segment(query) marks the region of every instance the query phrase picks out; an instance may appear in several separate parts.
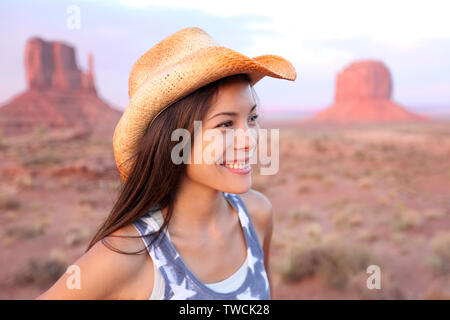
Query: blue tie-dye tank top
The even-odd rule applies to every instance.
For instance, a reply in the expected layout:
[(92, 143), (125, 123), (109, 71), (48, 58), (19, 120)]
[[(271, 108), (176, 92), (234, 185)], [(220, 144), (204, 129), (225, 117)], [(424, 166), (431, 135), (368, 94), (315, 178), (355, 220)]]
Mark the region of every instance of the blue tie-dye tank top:
[[(242, 299), (246, 300), (253, 299), (259, 299), (266, 300), (270, 299), (270, 290), (267, 276), (264, 264), (264, 252), (259, 242), (253, 225), (247, 210), (240, 196), (237, 194), (223, 192), (224, 196), (238, 213), (239, 220), (244, 232), (247, 249), (247, 269), (245, 279), (241, 286), (230, 292), (223, 293), (215, 291), (204, 284), (190, 271), (183, 261), (169, 238), (161, 233), (160, 237), (149, 247), (150, 242), (155, 235), (143, 238), (153, 262), (158, 268), (165, 282), (165, 286), (164, 299), (174, 299), (178, 300), (193, 299), (197, 300), (220, 299)], [(160, 226), (152, 213), (160, 209), (156, 206), (133, 223), (141, 235), (145, 235), (158, 230)]]

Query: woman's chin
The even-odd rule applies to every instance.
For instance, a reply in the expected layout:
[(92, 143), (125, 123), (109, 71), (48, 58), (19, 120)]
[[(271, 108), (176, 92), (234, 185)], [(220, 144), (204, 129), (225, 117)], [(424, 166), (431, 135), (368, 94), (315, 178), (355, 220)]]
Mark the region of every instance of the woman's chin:
[(218, 177), (218, 182), (223, 182), (223, 188), (220, 189), (223, 191), (229, 193), (239, 194), (248, 192), (251, 187), (252, 181), (251, 171), (252, 167), (245, 169), (246, 168), (240, 169), (228, 168), (222, 165), (218, 164), (219, 169), (221, 173), (220, 177)]
[(223, 191), (228, 193), (239, 194), (245, 193), (249, 191), (251, 187), (251, 181), (247, 181), (249, 182), (241, 183), (235, 183), (227, 184), (227, 186), (221, 189)]

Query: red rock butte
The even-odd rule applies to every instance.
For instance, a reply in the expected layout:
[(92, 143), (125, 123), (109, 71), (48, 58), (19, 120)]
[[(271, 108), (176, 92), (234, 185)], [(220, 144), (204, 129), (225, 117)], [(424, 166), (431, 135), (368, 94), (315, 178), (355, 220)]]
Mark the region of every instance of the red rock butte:
[(88, 63), (89, 67), (87, 71), (79, 70), (76, 61), (76, 53), (74, 48), (62, 42), (51, 42), (35, 37), (28, 40), (25, 48), (24, 61), (27, 86), (26, 90), (12, 98), (11, 101), (0, 107), (0, 125), (4, 134), (27, 132), (39, 125), (51, 128), (70, 128), (74, 127), (88, 129), (104, 125), (110, 126), (116, 124), (122, 112), (111, 107), (99, 97), (95, 86), (93, 66), (93, 57), (90, 53)]
[(363, 60), (352, 63), (337, 75), (336, 81), (335, 100), (333, 105), (319, 112), (309, 120), (316, 122), (344, 123), (359, 122), (395, 122), (418, 121), (429, 119), (427, 117), (413, 113), (395, 102), (391, 101), (392, 93), (392, 78), (389, 70), (382, 62), (373, 60)]

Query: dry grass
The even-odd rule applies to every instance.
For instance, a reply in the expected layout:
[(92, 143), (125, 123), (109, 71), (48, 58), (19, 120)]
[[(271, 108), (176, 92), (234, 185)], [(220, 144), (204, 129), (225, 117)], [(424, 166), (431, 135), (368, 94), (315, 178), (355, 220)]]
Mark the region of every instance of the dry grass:
[(33, 180), (30, 174), (26, 173), (25, 174), (19, 175), (14, 179), (14, 184), (20, 188), (21, 189), (30, 189), (36, 186), (36, 184)]
[(408, 208), (403, 209), (399, 209), (395, 214), (394, 220), (392, 222), (392, 227), (394, 231), (403, 230), (407, 230), (414, 229), (418, 227), (422, 224), (423, 218), (419, 211)]
[(358, 184), (361, 189), (369, 189), (373, 186), (374, 182), (372, 177), (369, 177), (365, 176), (367, 177), (363, 177), (358, 180)]
[(296, 208), (291, 209), (288, 213), (288, 218), (292, 223), (296, 223), (302, 221), (307, 221), (312, 220), (315, 218), (314, 217), (310, 210), (308, 205), (304, 204)]
[(311, 168), (304, 171), (300, 170), (302, 169), (300, 168), (296, 176), (297, 178), (302, 179), (320, 180), (324, 179), (324, 173), (319, 169), (315, 168)]
[(320, 224), (318, 223), (309, 223), (306, 227), (306, 234), (308, 238), (309, 241), (312, 242), (318, 243), (319, 242), (322, 240), (322, 228)]
[(278, 267), (284, 280), (288, 282), (297, 282), (309, 276), (317, 275), (322, 279), (325, 284), (337, 289), (345, 289), (352, 275), (359, 271), (365, 270), (372, 262), (372, 258), (367, 249), (359, 246), (351, 245), (334, 241), (332, 242), (321, 242), (316, 244), (304, 245), (297, 244), (290, 247), (284, 264)]
[(323, 207), (325, 209), (331, 209), (329, 208), (336, 209), (341, 209), (348, 205), (351, 201), (350, 199), (343, 197), (338, 197), (340, 198), (333, 199), (325, 203)]
[(426, 292), (423, 297), (424, 300), (450, 300), (450, 294), (445, 294), (441, 287), (431, 286)]
[(25, 225), (11, 226), (4, 229), (3, 234), (4, 237), (9, 237), (19, 239), (30, 239), (44, 234), (45, 232), (46, 225), (44, 223), (38, 222), (36, 223), (31, 223), (27, 225)]
[(99, 203), (99, 200), (96, 198), (88, 197), (90, 198), (83, 198), (78, 201), (78, 204), (82, 206), (88, 206), (92, 208), (96, 207)]
[(308, 185), (304, 184), (298, 188), (297, 191), (298, 193), (303, 194), (309, 193), (311, 191), (311, 187)]
[(22, 203), (17, 199), (12, 197), (8, 197), (1, 195), (0, 196), (0, 210), (3, 211), (17, 211), (22, 207)]
[(311, 148), (316, 152), (319, 153), (324, 153), (328, 151), (328, 147), (326, 146), (326, 142), (322, 139), (318, 138), (314, 138), (310, 143)]
[(71, 246), (76, 246), (85, 242), (90, 238), (91, 234), (91, 232), (89, 228), (84, 226), (74, 226), (70, 228), (65, 232), (65, 241), (66, 245)]
[(442, 232), (437, 234), (432, 238), (431, 242), (431, 246), (433, 251), (433, 255), (430, 262), (432, 267), (436, 273), (446, 275), (450, 275), (450, 232)]
[[(352, 211), (348, 209), (343, 209), (336, 212), (332, 215), (332, 221), (334, 224), (336, 228), (340, 229), (345, 228), (351, 225)], [(353, 223), (357, 222), (356, 219)]]
[(363, 217), (359, 214), (353, 213), (349, 218), (348, 222), (351, 227), (357, 227), (362, 225), (363, 223)]
[(357, 239), (366, 242), (371, 243), (377, 240), (378, 240), (378, 235), (375, 233), (371, 231), (367, 230), (360, 230), (357, 235)]
[(444, 217), (445, 216), (445, 212), (442, 210), (437, 209), (433, 208), (428, 208), (430, 209), (426, 209), (423, 213), (424, 217), (429, 220), (436, 220)]
[(29, 258), (14, 274), (14, 283), (23, 286), (35, 286), (41, 288), (47, 288), (63, 275), (68, 265), (65, 256), (57, 251), (53, 251), (49, 258), (35, 257)]
[(21, 164), (27, 167), (36, 166), (46, 166), (60, 164), (62, 161), (60, 154), (54, 151), (50, 150), (48, 151), (43, 151), (39, 153), (35, 154), (27, 155), (29, 156), (22, 155), (21, 154), (22, 158)]

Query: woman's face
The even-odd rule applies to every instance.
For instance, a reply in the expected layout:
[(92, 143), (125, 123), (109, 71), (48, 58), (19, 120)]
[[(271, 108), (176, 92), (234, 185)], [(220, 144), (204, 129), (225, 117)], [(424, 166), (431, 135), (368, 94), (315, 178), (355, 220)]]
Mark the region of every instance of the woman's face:
[(251, 169), (250, 160), (256, 148), (258, 140), (258, 128), (256, 106), (249, 83), (243, 80), (236, 80), (225, 83), (220, 87), (215, 100), (201, 123), (201, 130), (197, 129), (197, 135), (194, 131), (194, 146), (191, 153), (191, 160), (187, 167), (187, 178), (196, 182), (227, 193), (245, 193), (251, 188)]

